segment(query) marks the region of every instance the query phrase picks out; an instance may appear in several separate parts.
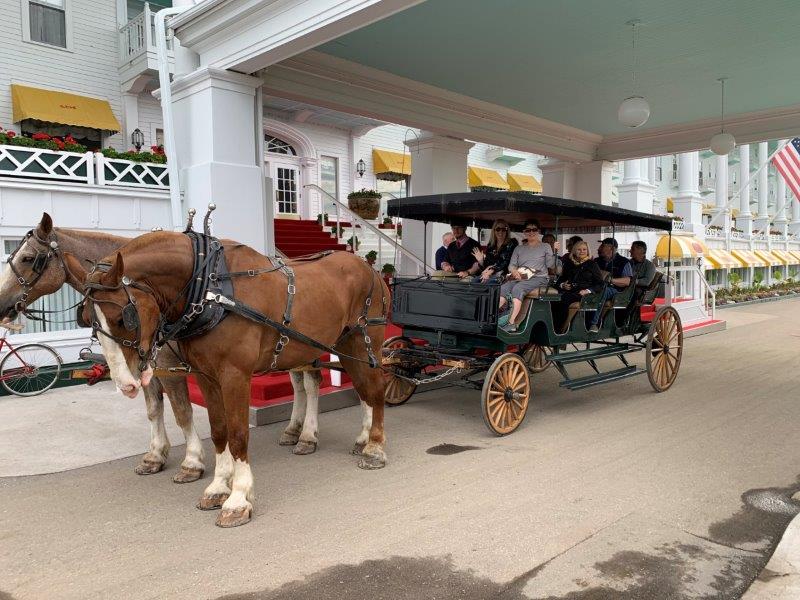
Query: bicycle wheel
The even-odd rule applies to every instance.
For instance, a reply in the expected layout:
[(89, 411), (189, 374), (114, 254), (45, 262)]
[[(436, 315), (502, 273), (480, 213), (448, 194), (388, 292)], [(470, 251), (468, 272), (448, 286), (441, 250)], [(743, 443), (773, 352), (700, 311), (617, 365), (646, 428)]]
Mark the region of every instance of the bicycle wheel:
[(41, 344), (32, 343), (19, 346), (10, 350), (0, 363), (0, 383), (8, 392), (20, 396), (32, 396), (40, 394), (52, 387), (58, 379), (62, 365), (62, 360), (59, 354), (51, 347)]

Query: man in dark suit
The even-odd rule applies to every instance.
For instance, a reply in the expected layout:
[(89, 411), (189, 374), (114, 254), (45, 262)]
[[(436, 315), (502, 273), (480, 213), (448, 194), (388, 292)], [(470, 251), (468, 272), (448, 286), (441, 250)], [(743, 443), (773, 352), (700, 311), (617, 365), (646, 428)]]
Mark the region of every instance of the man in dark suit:
[(480, 247), (477, 241), (467, 236), (465, 226), (457, 224), (452, 224), (451, 229), (454, 239), (447, 248), (447, 256), (446, 260), (442, 262), (441, 267), (443, 271), (457, 273), (462, 278), (474, 275), (479, 271), (480, 265), (473, 254), (473, 250)]

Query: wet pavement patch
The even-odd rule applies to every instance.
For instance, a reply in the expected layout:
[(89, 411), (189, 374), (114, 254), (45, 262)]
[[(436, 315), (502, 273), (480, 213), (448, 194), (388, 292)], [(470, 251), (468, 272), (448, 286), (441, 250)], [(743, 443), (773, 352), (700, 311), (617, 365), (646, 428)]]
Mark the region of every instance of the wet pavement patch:
[(426, 453), (433, 455), (451, 455), (466, 451), (480, 449), (480, 447), (468, 445), (460, 445), (445, 443), (426, 449)]

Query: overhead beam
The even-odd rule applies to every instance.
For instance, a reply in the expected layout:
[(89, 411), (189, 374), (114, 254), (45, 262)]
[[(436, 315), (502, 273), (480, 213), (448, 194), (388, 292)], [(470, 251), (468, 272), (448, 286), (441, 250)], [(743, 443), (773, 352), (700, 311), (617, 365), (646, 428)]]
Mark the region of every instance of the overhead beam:
[(593, 161), (601, 136), (490, 103), (465, 96), (315, 51), (310, 51), (266, 69), (262, 74), (265, 94), (290, 99), (340, 111), (418, 128), (440, 134), (497, 145), (578, 162)]

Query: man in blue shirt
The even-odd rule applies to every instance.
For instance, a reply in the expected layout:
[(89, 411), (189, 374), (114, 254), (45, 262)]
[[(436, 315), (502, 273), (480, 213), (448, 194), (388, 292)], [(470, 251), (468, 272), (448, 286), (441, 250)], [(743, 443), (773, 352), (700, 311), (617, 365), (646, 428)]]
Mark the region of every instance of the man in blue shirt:
[(599, 250), (599, 255), (595, 260), (600, 270), (611, 274), (611, 283), (606, 287), (601, 308), (595, 312), (591, 326), (590, 331), (595, 332), (599, 331), (599, 323), (602, 312), (602, 307), (606, 301), (612, 299), (615, 295), (629, 286), (634, 274), (629, 260), (617, 253), (618, 243), (614, 238), (606, 238), (601, 243)]
[(435, 252), (435, 266), (436, 270), (442, 270), (442, 262), (446, 262), (448, 257), (448, 247), (455, 239), (451, 232), (447, 232), (442, 237), (442, 246)]

